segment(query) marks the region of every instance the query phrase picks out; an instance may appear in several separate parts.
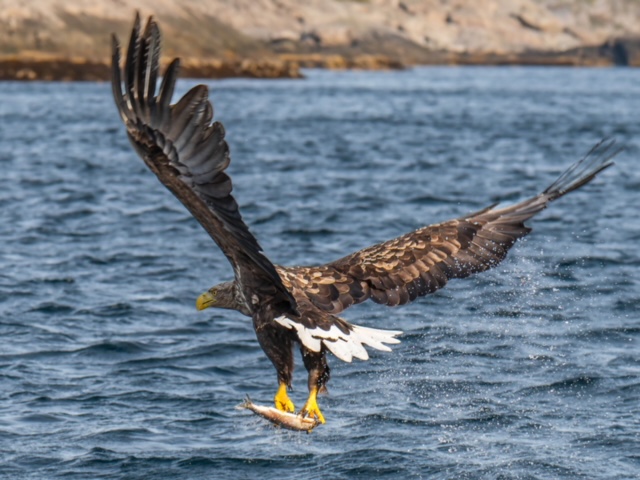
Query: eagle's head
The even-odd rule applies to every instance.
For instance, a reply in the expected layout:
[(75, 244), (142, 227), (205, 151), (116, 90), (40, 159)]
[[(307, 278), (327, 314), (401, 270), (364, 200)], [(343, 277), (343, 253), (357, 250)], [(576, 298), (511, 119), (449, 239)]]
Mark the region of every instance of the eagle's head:
[(196, 301), (196, 306), (197, 310), (203, 310), (212, 307), (238, 310), (238, 304), (236, 299), (234, 282), (224, 282), (213, 287), (199, 296)]

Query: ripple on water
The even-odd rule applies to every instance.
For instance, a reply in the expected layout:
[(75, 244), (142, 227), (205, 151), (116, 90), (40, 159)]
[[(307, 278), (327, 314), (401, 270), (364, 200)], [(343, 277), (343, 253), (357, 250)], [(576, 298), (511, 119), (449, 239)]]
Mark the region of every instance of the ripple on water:
[(78, 356), (86, 356), (90, 357), (95, 356), (106, 356), (110, 357), (117, 356), (128, 356), (146, 353), (153, 350), (145, 344), (140, 342), (126, 341), (103, 341), (77, 350), (73, 353)]

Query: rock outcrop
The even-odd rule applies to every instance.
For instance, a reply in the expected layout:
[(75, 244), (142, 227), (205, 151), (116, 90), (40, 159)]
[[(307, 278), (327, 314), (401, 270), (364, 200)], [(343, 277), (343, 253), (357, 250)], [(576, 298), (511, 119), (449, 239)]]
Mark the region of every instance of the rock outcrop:
[(299, 67), (348, 68), (397, 68), (403, 65), (422, 64), (508, 63), (585, 65), (640, 64), (640, 2), (633, 0), (309, 0), (302, 2), (296, 0), (184, 0), (177, 2), (166, 0), (3, 0), (0, 12), (0, 78), (58, 78), (87, 79), (102, 78), (109, 60), (109, 33), (116, 32), (125, 42), (134, 11), (158, 17), (165, 35), (165, 56), (182, 56), (188, 66), (186, 74), (199, 76), (300, 76)]

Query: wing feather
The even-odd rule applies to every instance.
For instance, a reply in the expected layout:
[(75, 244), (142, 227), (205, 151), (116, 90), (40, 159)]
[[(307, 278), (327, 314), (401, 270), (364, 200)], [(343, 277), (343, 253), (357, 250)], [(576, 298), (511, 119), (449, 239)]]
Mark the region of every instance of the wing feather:
[[(366, 248), (329, 264), (318, 267), (305, 267), (279, 268), (285, 283), (299, 295), (305, 291), (309, 299), (320, 309), (335, 314), (354, 304), (370, 299), (377, 303), (393, 306), (404, 304), (444, 287), (449, 280), (464, 277), (487, 270), (499, 264), (518, 239), (527, 235), (532, 230), (523, 223), (541, 211), (551, 202), (591, 181), (598, 173), (612, 165), (611, 159), (620, 151), (613, 150), (614, 140), (604, 140), (596, 145), (584, 158), (570, 167), (549, 187), (540, 194), (510, 207), (496, 209), (494, 205), (460, 218), (422, 228), (392, 240)], [(320, 284), (336, 285), (341, 293), (339, 297), (327, 294), (326, 289), (314, 288)], [(345, 294), (345, 285), (349, 290)]]
[(113, 36), (112, 71), (112, 84), (114, 98), (132, 144), (148, 166), (160, 180), (185, 206), (202, 225), (230, 261), (246, 298), (271, 296), (279, 312), (296, 312), (296, 302), (284, 285), (274, 266), (263, 253), (262, 249), (242, 219), (238, 206), (232, 194), (232, 183), (225, 171), (230, 162), (229, 148), (224, 138), (224, 129), (219, 122), (213, 123), (213, 108), (208, 98), (208, 88), (203, 85), (195, 86), (175, 104), (170, 104), (175, 87), (179, 66), (177, 58), (169, 65), (156, 96), (156, 85), (158, 79), (161, 35), (155, 22), (151, 17), (143, 32), (140, 26), (140, 16), (136, 15), (123, 72), (120, 69), (120, 50), (117, 38)]
[(169, 126), (171, 111), (170, 104), (175, 88), (178, 73), (180, 66), (180, 60), (176, 57), (168, 66), (162, 79), (158, 97), (156, 99), (156, 111), (151, 124), (152, 127), (165, 131)]

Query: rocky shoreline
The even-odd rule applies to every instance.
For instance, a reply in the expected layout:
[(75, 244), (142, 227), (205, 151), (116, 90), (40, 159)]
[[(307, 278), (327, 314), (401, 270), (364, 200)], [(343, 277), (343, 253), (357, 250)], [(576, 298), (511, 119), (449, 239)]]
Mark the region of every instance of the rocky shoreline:
[[(111, 65), (106, 62), (97, 62), (59, 58), (34, 59), (8, 58), (0, 59), (0, 80), (5, 81), (109, 81), (111, 73)], [(244, 60), (222, 61), (215, 60), (200, 62), (186, 60), (181, 66), (181, 77), (215, 79), (236, 77), (243, 78), (302, 78), (299, 67), (294, 63), (276, 59), (259, 61), (246, 59)]]
[[(334, 70), (358, 69), (363, 70), (387, 70), (402, 69), (418, 65), (472, 65), (575, 66), (598, 67), (621, 66), (640, 66), (640, 39), (621, 39), (594, 47), (581, 47), (562, 52), (529, 51), (518, 53), (463, 53), (435, 51), (418, 63), (406, 64), (389, 56), (365, 54), (353, 55), (311, 53), (305, 54), (284, 54), (265, 60), (245, 59), (239, 60), (205, 60), (187, 59), (182, 62), (181, 76), (189, 78), (217, 79), (226, 78), (303, 78), (302, 68), (320, 68)], [(0, 57), (0, 81), (108, 81), (110, 77), (110, 66), (108, 62), (98, 62), (60, 58), (40, 58)]]
[(45, 81), (107, 81), (110, 75), (110, 35), (115, 32), (122, 42), (127, 42), (135, 13), (154, 16), (163, 30), (163, 61), (177, 56), (183, 58), (182, 76), (196, 78), (301, 78), (303, 68), (390, 70), (422, 65), (479, 65), (640, 66), (640, 2), (634, 0), (430, 0), (263, 0), (259, 2), (222, 0), (169, 2), (153, 0), (103, 0), (68, 2), (61, 0), (6, 0), (0, 13), (0, 80)]

